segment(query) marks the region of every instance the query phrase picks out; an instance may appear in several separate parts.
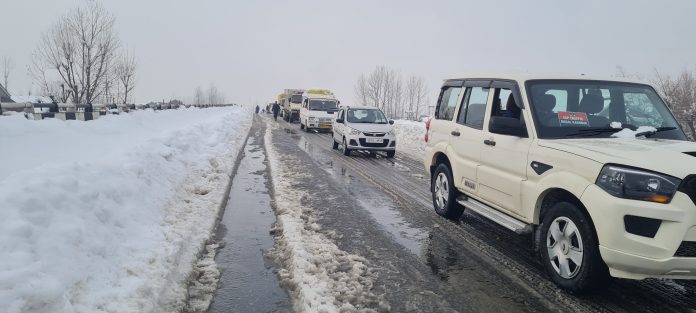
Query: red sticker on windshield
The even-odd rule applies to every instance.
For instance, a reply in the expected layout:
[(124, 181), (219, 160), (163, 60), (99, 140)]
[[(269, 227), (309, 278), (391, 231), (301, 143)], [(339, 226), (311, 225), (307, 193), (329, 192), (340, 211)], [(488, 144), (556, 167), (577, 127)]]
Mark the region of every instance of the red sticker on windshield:
[(558, 112), (558, 119), (561, 127), (566, 127), (570, 127), (568, 126), (575, 127), (579, 126), (590, 127), (589, 122), (587, 114), (584, 112)]

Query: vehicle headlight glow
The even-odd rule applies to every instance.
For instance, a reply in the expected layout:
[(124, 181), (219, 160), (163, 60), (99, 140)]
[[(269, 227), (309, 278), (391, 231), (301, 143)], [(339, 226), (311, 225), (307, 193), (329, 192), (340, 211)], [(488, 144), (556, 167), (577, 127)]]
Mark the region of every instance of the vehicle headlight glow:
[(630, 168), (613, 165), (606, 165), (600, 173), (596, 181), (596, 184), (611, 195), (621, 198), (638, 200), (661, 203), (665, 204), (670, 203), (681, 181), (674, 177), (644, 170)]
[(359, 135), (362, 133), (359, 130), (355, 129), (351, 129), (350, 134), (353, 135)]

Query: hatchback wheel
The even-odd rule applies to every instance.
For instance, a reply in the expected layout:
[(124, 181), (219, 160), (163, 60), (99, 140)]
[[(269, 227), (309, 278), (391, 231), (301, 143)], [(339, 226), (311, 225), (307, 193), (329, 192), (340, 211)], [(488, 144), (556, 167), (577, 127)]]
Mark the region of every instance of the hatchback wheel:
[(332, 133), (332, 149), (336, 150), (337, 149), (338, 149), (339, 144), (336, 140), (335, 133)]
[(347, 143), (345, 137), (344, 137), (342, 141), (343, 153), (346, 156), (350, 156), (351, 150), (348, 148)]

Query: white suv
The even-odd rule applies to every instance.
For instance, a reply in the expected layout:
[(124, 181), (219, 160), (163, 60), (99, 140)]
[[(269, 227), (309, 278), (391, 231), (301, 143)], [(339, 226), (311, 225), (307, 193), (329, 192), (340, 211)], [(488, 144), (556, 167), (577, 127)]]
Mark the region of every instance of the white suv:
[(373, 107), (342, 107), (339, 111), (332, 125), (333, 133), (333, 141), (332, 145), (333, 149), (338, 149), (340, 143), (344, 155), (348, 156), (354, 150), (361, 150), (370, 151), (373, 156), (376, 151), (385, 151), (388, 158), (394, 158), (396, 150), (396, 140), (393, 128), (394, 120), (388, 120), (380, 109)]
[(434, 117), (428, 122), (424, 163), (431, 176), (431, 188), (435, 212), (448, 218), (459, 219), (465, 207), (519, 233), (533, 233), (541, 260), (553, 281), (563, 289), (573, 292), (588, 292), (604, 286), (610, 276), (633, 279), (652, 277), (683, 279), (696, 279), (696, 143), (690, 142), (665, 104), (651, 86), (638, 83), (589, 79), (584, 77), (556, 77), (524, 75), (511, 75), (446, 80), (442, 88)]

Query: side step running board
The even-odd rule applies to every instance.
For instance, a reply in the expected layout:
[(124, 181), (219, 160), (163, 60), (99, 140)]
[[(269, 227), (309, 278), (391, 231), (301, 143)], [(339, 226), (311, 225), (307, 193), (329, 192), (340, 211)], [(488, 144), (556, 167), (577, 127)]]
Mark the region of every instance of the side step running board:
[(467, 209), (471, 210), (493, 221), (502, 226), (519, 234), (530, 234), (533, 230), (533, 226), (518, 220), (508, 215), (480, 202), (465, 196), (459, 196), (456, 201)]

